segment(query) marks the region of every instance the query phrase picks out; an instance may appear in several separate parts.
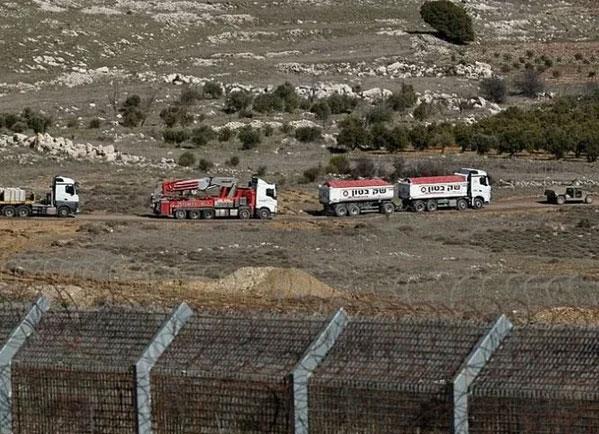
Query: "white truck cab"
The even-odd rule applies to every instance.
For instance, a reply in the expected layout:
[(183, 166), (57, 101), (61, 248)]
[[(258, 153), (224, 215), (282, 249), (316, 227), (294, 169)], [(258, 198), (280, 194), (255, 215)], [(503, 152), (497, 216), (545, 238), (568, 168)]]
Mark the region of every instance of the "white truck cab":
[(472, 201), (471, 206), (473, 206), (475, 201), (482, 200), (485, 205), (491, 202), (491, 186), (487, 172), (481, 170), (469, 168), (462, 168), (455, 174), (462, 175), (466, 175), (468, 178), (468, 184), (470, 200)]
[(55, 176), (51, 190), (50, 205), (56, 208), (59, 215), (61, 214), (61, 209), (64, 214), (66, 208), (68, 208), (70, 214), (75, 214), (80, 212), (79, 203), (80, 203), (78, 189), (79, 185), (73, 179), (61, 176)]
[(269, 214), (272, 215), (276, 214), (278, 211), (277, 192), (276, 185), (268, 183), (260, 178), (255, 177), (251, 179), (250, 186), (256, 191), (256, 203), (255, 205), (256, 213), (264, 212), (264, 210), (268, 210)]

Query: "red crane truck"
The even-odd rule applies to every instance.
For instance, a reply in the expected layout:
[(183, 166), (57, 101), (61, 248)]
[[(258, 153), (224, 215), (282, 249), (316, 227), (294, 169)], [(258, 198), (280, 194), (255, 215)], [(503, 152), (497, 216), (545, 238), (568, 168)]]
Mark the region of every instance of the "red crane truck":
[(270, 184), (254, 176), (247, 186), (240, 186), (237, 179), (226, 177), (207, 177), (195, 179), (167, 181), (163, 182), (160, 190), (151, 196), (154, 215), (179, 219), (193, 219), (232, 218), (247, 219), (251, 218), (268, 219), (277, 213), (277, 193), (275, 184)]

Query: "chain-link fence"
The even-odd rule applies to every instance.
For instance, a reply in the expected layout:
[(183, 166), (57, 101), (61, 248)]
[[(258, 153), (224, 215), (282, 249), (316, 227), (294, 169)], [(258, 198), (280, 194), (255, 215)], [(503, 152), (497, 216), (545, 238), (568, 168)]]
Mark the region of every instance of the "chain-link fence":
[(504, 316), (491, 323), (465, 321), (349, 318), (342, 310), (329, 318), (263, 315), (201, 314), (183, 305), (169, 313), (126, 310), (71, 311), (62, 306), (49, 306), (43, 298), (32, 306), (0, 306), (0, 429), (0, 433), (30, 434), (141, 433), (177, 434), (264, 433), (374, 434), (379, 433), (599, 433), (599, 327), (514, 327)]

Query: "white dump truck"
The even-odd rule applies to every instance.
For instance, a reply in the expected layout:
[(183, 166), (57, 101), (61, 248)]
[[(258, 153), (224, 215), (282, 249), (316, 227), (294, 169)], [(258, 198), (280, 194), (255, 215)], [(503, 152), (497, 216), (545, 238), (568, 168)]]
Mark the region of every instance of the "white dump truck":
[(79, 205), (78, 184), (72, 179), (61, 176), (57, 176), (53, 178), (51, 189), (44, 199), (37, 201), (33, 193), (27, 191), (21, 188), (6, 188), (0, 187), (0, 215), (7, 217), (50, 216), (67, 217), (79, 213)]
[(418, 212), (427, 211), (434, 211), (440, 208), (454, 208), (461, 210), (468, 208), (480, 209), (491, 201), (491, 188), (488, 175), (485, 171), (468, 168), (464, 168), (451, 175), (446, 176), (418, 177), (404, 179), (397, 184), (397, 192), (403, 208)]
[(319, 201), (324, 206), (324, 210), (327, 215), (345, 216), (353, 216), (369, 212), (380, 212), (388, 215), (395, 211), (410, 210), (418, 212), (427, 211), (434, 211), (440, 208), (454, 208), (460, 210), (468, 208), (478, 209), (491, 202), (491, 187), (487, 173), (481, 170), (464, 168), (451, 175), (444, 176), (422, 177), (407, 178), (394, 184), (380, 178), (353, 180), (330, 180), (319, 187)]
[(393, 202), (395, 196), (395, 188), (393, 184), (380, 178), (374, 178), (372, 179), (350, 180), (331, 180), (327, 182), (319, 187), (319, 202), (323, 204), (325, 213), (340, 217), (348, 215), (355, 216), (362, 213), (377, 212), (388, 214), (395, 212), (396, 206)]

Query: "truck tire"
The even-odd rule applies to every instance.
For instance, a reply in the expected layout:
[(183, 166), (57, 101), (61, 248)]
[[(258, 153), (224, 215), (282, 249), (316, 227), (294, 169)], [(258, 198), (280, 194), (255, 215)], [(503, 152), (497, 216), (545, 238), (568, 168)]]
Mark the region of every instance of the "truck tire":
[(29, 207), (27, 206), (19, 206), (16, 211), (16, 215), (21, 218), (25, 218), (29, 216), (31, 213), (31, 211)]
[(188, 218), (194, 220), (196, 220), (200, 218), (200, 211), (196, 210), (190, 210), (188, 213)]
[(215, 215), (215, 211), (212, 209), (206, 209), (201, 212), (201, 218), (204, 219), (214, 219)]
[(14, 207), (12, 206), (6, 206), (3, 208), (3, 212), (2, 212), (5, 217), (13, 217), (16, 215), (16, 211)]
[(483, 208), (484, 204), (484, 202), (482, 198), (478, 197), (476, 197), (473, 202), (473, 208), (475, 209), (479, 209)]
[(466, 210), (468, 208), (468, 204), (466, 200), (464, 199), (458, 199), (456, 205), (457, 210), (462, 211)]
[(413, 208), (415, 212), (421, 212), (425, 211), (426, 207), (425, 202), (420, 200), (416, 200), (412, 205)]
[(429, 212), (433, 212), (437, 210), (438, 208), (437, 202), (438, 201), (430, 199), (432, 200), (428, 200), (426, 204), (426, 210)]
[(246, 220), (251, 218), (251, 213), (249, 208), (240, 208), (238, 213), (239, 219)]
[(565, 204), (566, 200), (564, 196), (562, 195), (558, 195), (556, 199), (556, 203), (557, 205), (561, 205)]
[(187, 217), (187, 212), (183, 209), (176, 209), (174, 212), (174, 218), (179, 220), (186, 219)]
[(257, 217), (262, 220), (271, 218), (271, 211), (267, 208), (260, 208), (257, 212)]
[(343, 217), (347, 216), (348, 212), (347, 207), (343, 204), (336, 204), (334, 208), (335, 215), (338, 217)]
[(61, 206), (63, 207), (59, 207), (57, 211), (57, 216), (61, 218), (64, 218), (69, 217), (70, 213), (71, 213), (69, 208), (65, 206)]
[(591, 195), (587, 195), (585, 198), (585, 203), (588, 204), (592, 204), (593, 202), (593, 196)]
[(393, 203), (389, 202), (386, 202), (381, 205), (381, 213), (386, 215), (390, 215), (391, 214), (395, 211), (395, 207)]
[(360, 213), (360, 209), (358, 205), (354, 204), (349, 204), (347, 208), (347, 212), (350, 217), (354, 217), (359, 215)]

